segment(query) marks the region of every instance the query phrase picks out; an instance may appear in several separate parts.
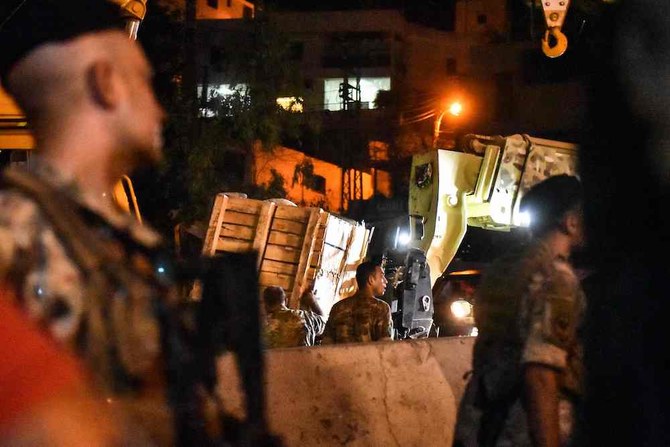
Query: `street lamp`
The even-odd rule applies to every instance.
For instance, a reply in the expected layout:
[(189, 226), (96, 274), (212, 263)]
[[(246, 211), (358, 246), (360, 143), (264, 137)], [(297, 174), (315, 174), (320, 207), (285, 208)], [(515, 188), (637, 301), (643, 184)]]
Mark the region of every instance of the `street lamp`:
[(453, 101), (443, 108), (435, 120), (433, 138), (433, 147), (436, 148), (440, 131), (442, 120), (445, 114), (449, 114), (454, 117), (458, 117), (462, 114), (463, 110), (463, 105), (458, 101)]

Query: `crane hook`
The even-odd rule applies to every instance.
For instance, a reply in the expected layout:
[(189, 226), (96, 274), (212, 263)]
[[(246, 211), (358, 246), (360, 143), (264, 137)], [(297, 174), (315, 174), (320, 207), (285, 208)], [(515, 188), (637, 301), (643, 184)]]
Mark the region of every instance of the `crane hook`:
[[(544, 53), (547, 57), (554, 58), (561, 56), (566, 50), (568, 45), (568, 41), (566, 36), (561, 32), (560, 27), (552, 27), (547, 29), (542, 40), (542, 49)], [(555, 45), (550, 45), (550, 34), (555, 40)]]

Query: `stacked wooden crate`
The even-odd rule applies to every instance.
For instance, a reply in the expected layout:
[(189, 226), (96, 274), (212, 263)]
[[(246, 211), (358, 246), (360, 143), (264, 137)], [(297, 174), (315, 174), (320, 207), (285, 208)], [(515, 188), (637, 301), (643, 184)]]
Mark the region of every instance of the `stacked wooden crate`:
[(314, 288), (317, 299), (326, 315), (334, 303), (355, 291), (355, 268), (365, 258), (368, 244), (372, 231), (363, 224), (338, 216), (315, 207), (302, 207), (223, 194), (218, 194), (215, 200), (203, 248), (203, 253), (212, 256), (221, 251), (234, 252), (256, 251), (261, 291), (269, 285), (281, 286), (286, 292), (289, 306), (295, 308), (299, 306), (300, 297), (305, 290)]

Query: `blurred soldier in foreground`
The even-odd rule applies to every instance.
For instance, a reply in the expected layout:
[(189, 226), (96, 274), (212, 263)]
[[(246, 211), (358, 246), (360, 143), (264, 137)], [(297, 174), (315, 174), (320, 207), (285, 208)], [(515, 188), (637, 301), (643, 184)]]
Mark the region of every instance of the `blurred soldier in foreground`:
[(323, 332), (325, 325), (320, 309), (315, 301), (311, 292), (307, 291), (301, 299), (301, 307), (305, 306), (312, 309), (291, 309), (286, 306), (286, 297), (283, 288), (276, 286), (271, 286), (264, 290), (263, 297), (266, 313), (266, 319), (264, 329), (264, 336), (266, 347), (271, 348), (306, 346), (313, 346)]
[(324, 333), (322, 344), (365, 342), (387, 340), (392, 340), (393, 334), (393, 327), (389, 304), (375, 297), (384, 295), (387, 281), (381, 267), (369, 261), (360, 264), (356, 270), (356, 279), (359, 290), (352, 296), (336, 303), (331, 309)]
[(479, 333), (473, 351), (473, 371), (459, 409), (454, 446), (551, 446), (570, 445), (574, 422), (574, 408), (581, 398), (582, 370), (581, 348), (577, 330), (584, 311), (584, 296), (577, 277), (569, 260), (574, 251), (584, 244), (581, 183), (573, 176), (561, 175), (546, 179), (533, 187), (522, 199), (521, 210), (530, 214), (530, 228), (533, 239), (521, 254), (508, 254), (495, 261), (485, 273), (475, 303), (475, 318)]
[(166, 310), (175, 300), (157, 233), (116, 209), (111, 193), (116, 180), (140, 166), (161, 160), (161, 130), (164, 113), (155, 99), (151, 84), (151, 69), (139, 45), (121, 32), (118, 8), (105, 1), (67, 0), (32, 0), (22, 4), (0, 29), (0, 80), (26, 114), (36, 141), (34, 162), (27, 169), (13, 168), (3, 173), (0, 195), (0, 240), (4, 250), (0, 263), (1, 279), (16, 289), (18, 302), (32, 318), (84, 359), (100, 389), (122, 406), (131, 401), (135, 420), (160, 444), (169, 444), (172, 421), (165, 394), (165, 368), (160, 358), (161, 345), (158, 303)]

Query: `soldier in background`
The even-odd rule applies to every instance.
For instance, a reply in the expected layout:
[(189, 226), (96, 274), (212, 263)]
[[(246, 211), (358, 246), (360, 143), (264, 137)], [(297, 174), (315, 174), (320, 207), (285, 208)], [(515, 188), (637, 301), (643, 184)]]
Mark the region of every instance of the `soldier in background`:
[(522, 199), (521, 209), (530, 215), (530, 228), (533, 240), (521, 253), (510, 253), (496, 260), (484, 274), (475, 301), (474, 315), (479, 332), (473, 351), (473, 370), (458, 412), (454, 445), (460, 447), (511, 445), (516, 447), (569, 445), (573, 434), (574, 411), (582, 395), (582, 356), (578, 330), (584, 309), (584, 295), (570, 261), (571, 255), (585, 243), (582, 216), (582, 190), (580, 182), (574, 176), (558, 175), (536, 184)]
[(322, 344), (329, 344), (393, 340), (393, 327), (389, 304), (375, 297), (383, 296), (386, 288), (387, 280), (381, 267), (370, 261), (360, 263), (356, 270), (356, 280), (358, 287), (357, 292), (352, 296), (337, 302), (331, 309), (322, 340)]
[(264, 290), (263, 298), (266, 314), (266, 318), (263, 330), (266, 347), (271, 348), (281, 348), (303, 346), (313, 346), (324, 331), (325, 324), (321, 310), (310, 291), (306, 291), (301, 298), (301, 306), (307, 309), (291, 309), (286, 306), (286, 296), (283, 288), (276, 286), (269, 286)]

